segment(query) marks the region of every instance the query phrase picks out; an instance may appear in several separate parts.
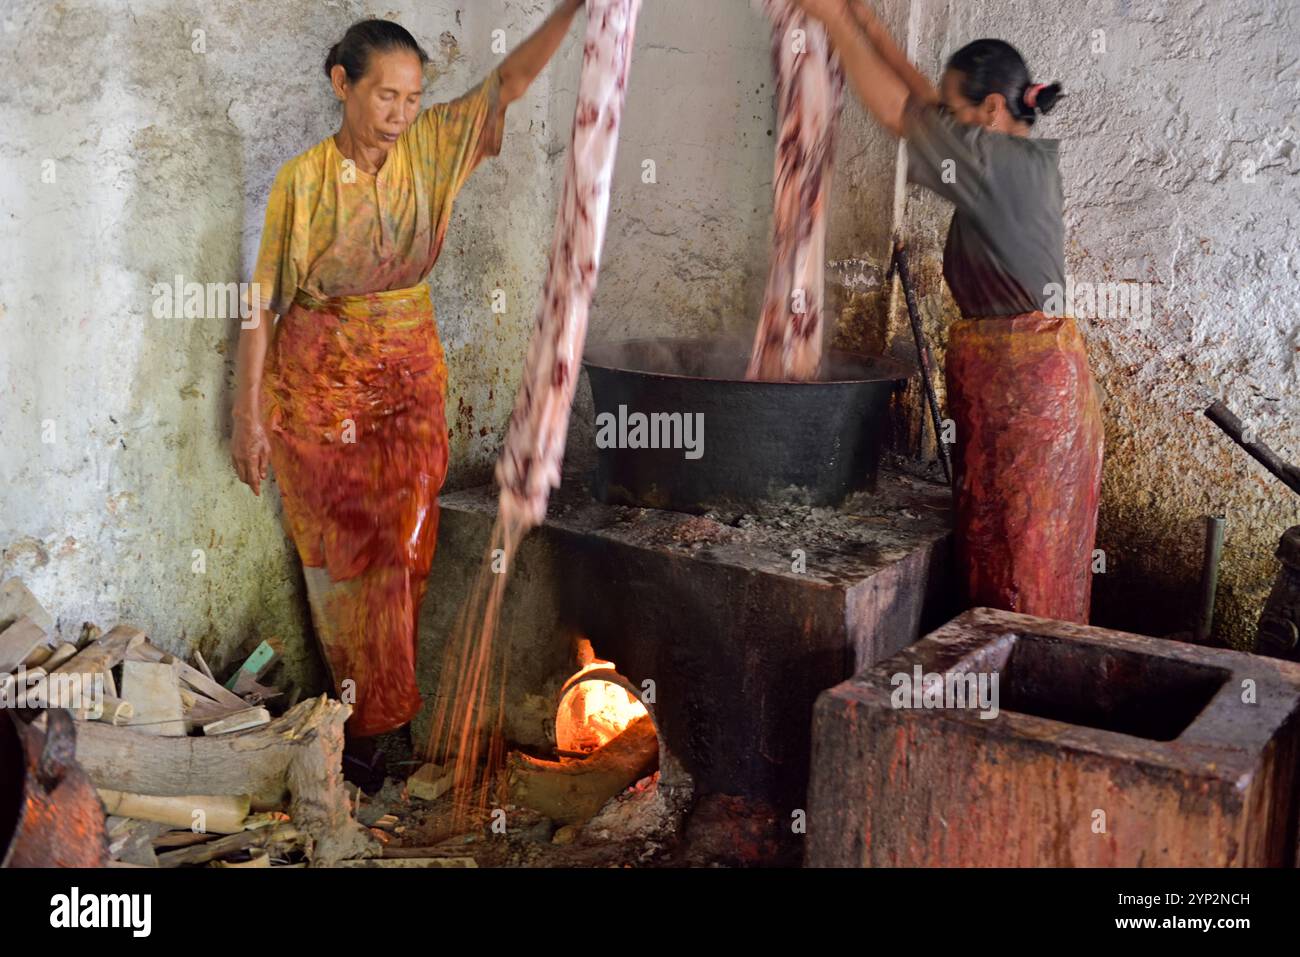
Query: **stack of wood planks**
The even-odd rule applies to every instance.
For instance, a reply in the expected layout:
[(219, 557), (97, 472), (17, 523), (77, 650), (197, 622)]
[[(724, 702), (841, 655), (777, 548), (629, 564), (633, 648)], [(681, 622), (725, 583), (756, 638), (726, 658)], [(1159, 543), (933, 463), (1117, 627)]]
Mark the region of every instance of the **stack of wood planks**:
[(355, 818), (352, 800), (342, 778), (343, 726), (351, 708), (325, 696), (296, 703), (296, 693), (278, 718), (270, 711), (282, 693), (260, 682), (280, 659), (273, 641), (262, 641), (225, 683), (219, 682), (200, 654), (191, 665), (153, 644), (143, 630), (123, 623), (102, 634), (95, 625), (84, 626), (78, 643), (59, 639), (51, 617), (18, 577), (0, 583), (0, 702), (44, 727), (47, 707), (66, 707), (78, 721), (76, 759), (98, 789), (106, 811), (110, 857), (121, 866), (326, 866), (348, 859), (377, 855), (380, 847)]

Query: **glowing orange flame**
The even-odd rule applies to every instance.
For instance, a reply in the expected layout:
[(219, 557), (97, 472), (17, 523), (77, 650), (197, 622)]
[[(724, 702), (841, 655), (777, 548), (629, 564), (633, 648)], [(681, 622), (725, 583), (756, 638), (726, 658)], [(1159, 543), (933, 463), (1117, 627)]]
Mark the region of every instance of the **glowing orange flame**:
[(648, 713), (645, 705), (632, 693), (620, 685), (610, 681), (598, 679), (581, 680), (581, 676), (598, 671), (616, 672), (616, 667), (613, 662), (596, 658), (588, 641), (582, 638), (578, 643), (578, 658), (582, 666), (570, 681), (570, 690), (564, 695), (557, 713), (556, 726), (557, 747), (562, 751), (577, 752), (593, 752), (622, 733), (633, 720)]

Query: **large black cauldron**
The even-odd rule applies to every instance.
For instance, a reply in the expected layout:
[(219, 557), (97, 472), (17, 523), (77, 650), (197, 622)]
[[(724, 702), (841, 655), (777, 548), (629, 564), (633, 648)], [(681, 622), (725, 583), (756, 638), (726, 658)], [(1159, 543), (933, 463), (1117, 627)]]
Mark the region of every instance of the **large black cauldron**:
[(874, 488), (888, 405), (895, 386), (915, 371), (897, 360), (840, 352), (828, 353), (822, 380), (811, 382), (744, 381), (748, 344), (713, 340), (661, 338), (592, 345), (583, 360), (591, 382), (596, 419), (597, 459), (592, 494), (602, 502), (698, 513), (713, 509), (752, 509), (766, 502), (797, 502), (823, 506), (835, 506), (855, 491)]

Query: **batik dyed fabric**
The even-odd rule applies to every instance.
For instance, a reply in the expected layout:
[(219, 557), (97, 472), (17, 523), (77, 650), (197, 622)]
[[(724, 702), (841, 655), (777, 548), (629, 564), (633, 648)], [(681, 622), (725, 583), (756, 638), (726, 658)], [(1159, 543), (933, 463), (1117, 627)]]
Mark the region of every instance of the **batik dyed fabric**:
[(463, 98), (424, 110), (393, 147), (377, 175), (369, 175), (344, 159), (330, 137), (283, 166), (273, 186), (254, 281), (279, 317), (263, 373), (262, 410), (287, 529), (306, 568), (328, 572), (327, 588), (313, 571), (313, 620), (338, 694), (355, 705), (347, 730), (356, 737), (376, 734), (405, 725), (421, 707), (414, 673), (416, 624), (434, 549), (438, 518), (437, 495), (447, 473), (448, 437), (444, 413), (447, 372), (426, 280), (441, 250), (456, 194), (479, 161), (501, 148), (499, 76), (495, 73)]
[(967, 603), (1084, 624), (1088, 621), (1104, 440), (1099, 398), (1081, 337), (1073, 319), (1032, 313), (1010, 317), (959, 320), (951, 326), (946, 359), (948, 406), (956, 427), (955, 474), (956, 547)]

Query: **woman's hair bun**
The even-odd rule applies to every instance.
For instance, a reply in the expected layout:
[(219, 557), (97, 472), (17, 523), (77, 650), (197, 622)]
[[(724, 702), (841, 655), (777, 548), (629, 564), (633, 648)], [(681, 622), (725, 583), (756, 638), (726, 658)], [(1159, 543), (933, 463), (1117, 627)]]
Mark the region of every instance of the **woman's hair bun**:
[(1022, 98), (1023, 103), (1032, 110), (1045, 114), (1049, 113), (1055, 104), (1063, 95), (1061, 84), (1054, 82), (1049, 84), (1032, 84), (1027, 88)]
[(416, 55), (422, 65), (428, 62), (428, 55), (411, 34), (395, 22), (378, 19), (370, 19), (356, 22), (347, 30), (342, 39), (331, 47), (324, 66), (327, 77), (335, 65), (343, 66), (349, 82), (356, 83), (365, 75), (372, 53), (381, 53), (396, 49), (408, 50)]

